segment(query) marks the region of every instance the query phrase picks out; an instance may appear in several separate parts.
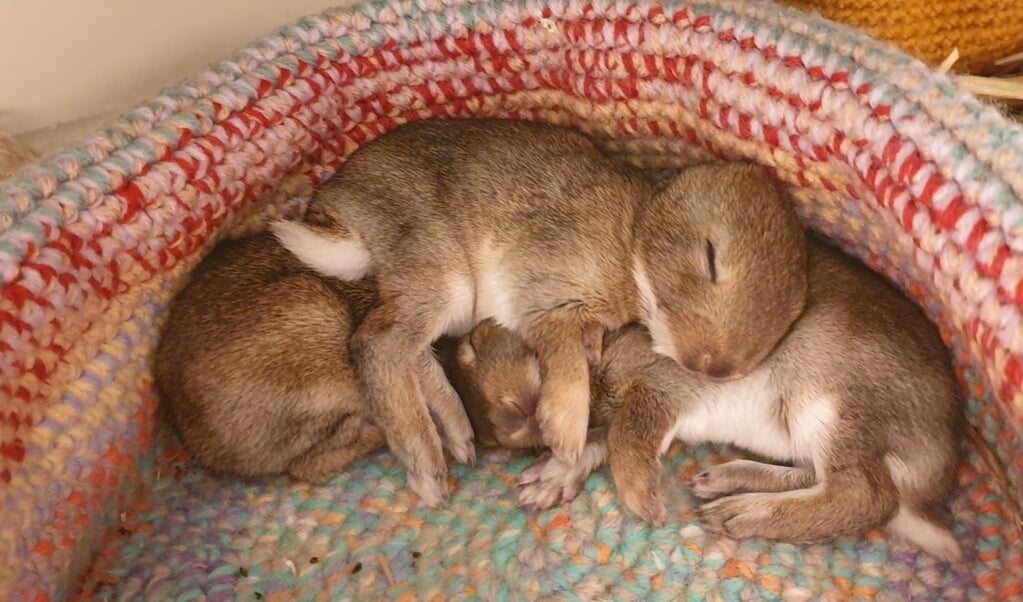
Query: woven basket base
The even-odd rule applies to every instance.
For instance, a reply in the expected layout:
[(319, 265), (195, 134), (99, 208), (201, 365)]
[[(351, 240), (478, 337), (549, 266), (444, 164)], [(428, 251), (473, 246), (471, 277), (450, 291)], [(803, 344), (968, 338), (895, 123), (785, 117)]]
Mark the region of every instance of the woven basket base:
[[(669, 523), (661, 529), (645, 527), (619, 503), (606, 468), (591, 476), (577, 500), (542, 513), (530, 513), (517, 507), (515, 481), (534, 456), (501, 451), (485, 452), (475, 467), (451, 466), (452, 498), (447, 509), (436, 511), (421, 507), (406, 485), (404, 471), (388, 452), (366, 459), (323, 487), (297, 483), (285, 478), (246, 480), (214, 476), (192, 466), (176, 437), (166, 427), (158, 426), (155, 447), (141, 451), (136, 475), (119, 475), (122, 482), (149, 483), (97, 545), (98, 553), (74, 599), (264, 599), (394, 600), (525, 599), (676, 600), (682, 591), (688, 599), (770, 599), (803, 600), (861, 598), (902, 599), (1012, 599), (1023, 578), (1023, 549), (1000, 482), (971, 446), (950, 504), (964, 553), (963, 562), (950, 567), (880, 532), (827, 545), (802, 546), (758, 540), (736, 541), (703, 532), (696, 512), (698, 502), (684, 485), (685, 480), (714, 463), (737, 456), (734, 451), (714, 446), (674, 447), (664, 462), (663, 483)], [(223, 232), (229, 238), (263, 230), (269, 218), (303, 213), (311, 190), (303, 178), (290, 178)], [(157, 400), (147, 391), (142, 428), (154, 428)], [(976, 376), (966, 368), (967, 383)], [(123, 499), (110, 507), (126, 507)]]
[(673, 447), (665, 461), (663, 484), (670, 522), (663, 528), (646, 528), (618, 502), (606, 468), (592, 475), (576, 500), (545, 512), (530, 513), (516, 506), (514, 481), (534, 456), (503, 451), (484, 453), (476, 467), (452, 466), (453, 495), (449, 507), (436, 512), (420, 507), (406, 487), (402, 469), (386, 451), (355, 464), (348, 473), (321, 487), (278, 478), (248, 481), (215, 477), (189, 464), (175, 437), (166, 430), (160, 434), (153, 487), (107, 535), (76, 599), (327, 599), (334, 600), (411, 599), (535, 599), (572, 593), (580, 599), (676, 599), (683, 590), (689, 599), (768, 599), (880, 598), (885, 599), (1009, 599), (1003, 580), (1020, 571), (1023, 551), (1002, 539), (1012, 528), (1000, 497), (972, 449), (962, 467), (951, 506), (965, 559), (950, 567), (878, 531), (826, 545), (803, 546), (757, 540), (736, 541), (703, 532), (696, 514), (697, 501), (683, 484), (688, 477), (735, 454), (717, 446)]

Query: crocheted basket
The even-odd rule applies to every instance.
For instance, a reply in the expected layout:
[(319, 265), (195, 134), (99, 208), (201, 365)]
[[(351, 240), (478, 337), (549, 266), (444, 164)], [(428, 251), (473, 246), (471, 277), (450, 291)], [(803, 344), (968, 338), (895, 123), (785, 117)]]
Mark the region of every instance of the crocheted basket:
[[(1015, 519), (1023, 492), (1023, 327), (1023, 131), (924, 65), (849, 28), (766, 2), (390, 0), (305, 18), (148, 102), (95, 135), (24, 169), (0, 187), (0, 597), (16, 600), (82, 599), (648, 599), (1010, 599), (1023, 594), (1023, 548)], [(169, 300), (202, 255), (232, 228), (258, 227), (266, 215), (300, 210), (311, 185), (331, 175), (357, 146), (407, 120), (457, 115), (517, 117), (575, 124), (642, 166), (671, 165), (708, 157), (750, 158), (771, 166), (789, 184), (807, 222), (892, 279), (925, 307), (953, 348), (975, 431), (951, 506), (966, 558), (949, 567), (879, 532), (817, 546), (733, 540), (704, 533), (682, 480), (731, 452), (717, 447), (675, 448), (664, 465), (669, 525), (652, 529), (622, 510), (606, 472), (596, 473), (576, 501), (540, 514), (524, 513), (515, 503), (514, 480), (531, 458), (502, 452), (485, 453), (476, 467), (453, 466), (451, 504), (440, 511), (420, 507), (391, 455), (380, 452), (325, 486), (298, 485), (283, 478), (254, 481), (218, 479), (194, 468), (158, 419), (148, 362)]]

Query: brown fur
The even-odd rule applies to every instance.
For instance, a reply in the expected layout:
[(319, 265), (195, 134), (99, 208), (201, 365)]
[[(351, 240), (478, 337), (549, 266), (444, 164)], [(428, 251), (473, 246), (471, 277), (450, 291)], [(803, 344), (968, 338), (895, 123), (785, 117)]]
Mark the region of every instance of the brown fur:
[[(540, 448), (545, 446), (536, 413), (542, 385), (536, 354), (519, 337), (488, 319), (477, 325), (471, 332), (460, 339), (444, 337), (437, 344), (438, 356), (452, 385), (463, 402), (478, 443), (482, 445), (515, 449)], [(593, 328), (583, 333), (583, 343), (587, 351), (587, 359), (590, 366), (599, 365), (602, 348), (603, 328)], [(590, 414), (590, 425), (598, 424), (606, 427), (606, 417), (600, 411)]]
[[(779, 183), (751, 165), (732, 164), (725, 167), (715, 164), (687, 168), (664, 191), (676, 202), (646, 204), (641, 207), (635, 230), (647, 233), (636, 237), (638, 249), (678, 349), (677, 360), (691, 370), (725, 378), (749, 374), (770, 352), (802, 310), (806, 292), (806, 262), (802, 226), (795, 212), (778, 202), (785, 197)], [(710, 254), (714, 254), (714, 285), (707, 285)], [(752, 315), (768, 319), (751, 321)]]
[[(446, 469), (438, 436), (426, 408), (448, 410), (445, 439), (457, 460), (468, 459), (472, 444), (471, 427), (452, 389), (435, 380), (431, 397), (417, 387), (424, 365), (417, 361), (440, 335), (460, 336), (487, 317), (518, 332), (537, 353), (543, 380), (537, 414), (546, 441), (561, 458), (577, 459), (585, 443), (589, 404), (587, 354), (582, 332), (595, 327), (617, 328), (635, 319), (669, 324), (657, 348), (668, 351), (694, 369), (736, 376), (770, 351), (803, 304), (800, 284), (785, 277), (740, 286), (751, 275), (729, 259), (728, 239), (718, 241), (726, 285), (709, 293), (706, 239), (685, 235), (686, 211), (701, 204), (700, 182), (729, 181), (733, 193), (721, 210), (730, 215), (755, 204), (762, 215), (790, 219), (778, 189), (758, 166), (720, 165), (690, 169), (670, 184), (655, 186), (600, 152), (589, 138), (571, 129), (523, 121), (450, 119), (417, 122), (392, 130), (354, 153), (337, 176), (313, 200), (335, 225), (283, 222), (274, 226), (282, 242), (305, 262), (328, 275), (351, 277), (352, 244), (364, 245), (380, 285), (381, 303), (353, 335), (351, 348), (371, 404), (390, 445), (408, 471), (410, 485), (432, 506), (447, 498)], [(746, 312), (755, 296), (776, 299), (780, 310), (762, 315), (765, 324), (755, 332), (737, 331), (722, 323)], [(633, 270), (641, 263), (647, 268), (657, 299), (641, 296)], [(759, 229), (751, 220), (737, 220), (733, 227)]]
[[(946, 560), (958, 559), (960, 551), (942, 517), (945, 500), (954, 483), (964, 425), (962, 402), (947, 352), (937, 330), (920, 309), (889, 283), (815, 235), (809, 239), (809, 297), (805, 311), (771, 355), (749, 379), (763, 378), (764, 386), (773, 392), (761, 414), (768, 423), (752, 424), (752, 436), (743, 431), (744, 415), (727, 415), (717, 420), (727, 428), (701, 426), (707, 419), (701, 408), (726, 401), (719, 395), (734, 395), (744, 379), (724, 383), (685, 371), (650, 351), (650, 335), (636, 325), (607, 335), (599, 369), (594, 374), (593, 415), (607, 415), (610, 429), (592, 428), (584, 461), (574, 465), (548, 454), (521, 475), (520, 501), (542, 508), (569, 499), (579, 491), (587, 476), (606, 456), (624, 505), (657, 524), (666, 518), (660, 498), (660, 459), (674, 433), (691, 444), (708, 440), (733, 444), (794, 466), (739, 460), (716, 466), (694, 478), (690, 485), (698, 496), (718, 499), (703, 506), (700, 513), (707, 528), (737, 537), (762, 537), (799, 542), (819, 542), (884, 526)], [(807, 431), (804, 419), (827, 415), (811, 408), (823, 398), (834, 404), (834, 423), (796, 455), (771, 450), (771, 428), (780, 439)], [(493, 366), (501, 362), (482, 347), (477, 354)], [(506, 341), (492, 348), (502, 355), (515, 348)], [(688, 420), (697, 423), (688, 430), (673, 431)]]
[[(543, 442), (536, 416), (541, 384), (538, 364), (534, 353), (516, 337), (505, 337), (506, 330), (488, 320), (481, 323), (460, 340), (444, 338), (438, 345), (441, 362), (445, 367), (450, 381), (462, 400), (473, 428), (477, 442), (485, 446), (501, 446), (514, 449), (521, 448), (541, 447)], [(476, 348), (487, 350), (482, 354), (477, 354)]]
[(352, 328), (377, 301), (373, 282), (348, 283), (321, 278), (284, 249), (269, 232), (253, 237), (221, 242), (195, 270), (190, 281), (174, 299), (154, 360), (154, 377), (161, 397), (187, 449), (198, 463), (214, 471), (250, 476), (287, 472), (303, 480), (322, 481), (340, 472), (351, 461), (384, 445), (383, 433), (375, 426), (361, 395), (348, 355), (347, 342)]
[[(812, 542), (854, 534), (887, 524), (900, 535), (912, 539), (920, 536), (892, 523), (896, 513), (904, 511), (936, 526), (941, 525), (940, 511), (954, 483), (964, 425), (962, 402), (947, 350), (936, 328), (918, 308), (889, 283), (834, 248), (815, 240), (810, 255), (811, 289), (807, 312), (767, 364), (779, 393), (778, 404), (792, 406), (809, 391), (837, 399), (837, 421), (822, 445), (821, 460), (801, 463), (815, 470), (818, 489), (796, 488), (802, 495), (733, 495), (703, 507), (704, 520), (711, 526), (738, 537), (758, 536)], [(738, 473), (724, 465), (699, 476), (695, 484), (709, 485), (714, 496), (744, 491), (782, 491), (777, 472), (767, 468), (762, 475)], [(959, 551), (950, 532), (945, 542), (928, 550), (946, 560), (958, 559)], [(796, 483), (805, 485), (805, 475), (787, 473)]]
[[(343, 472), (349, 463), (387, 444), (364, 398), (348, 352), (348, 339), (370, 308), (379, 302), (375, 284), (371, 279), (348, 283), (316, 274), (280, 245), (273, 235), (266, 232), (220, 243), (193, 271), (187, 284), (171, 303), (168, 319), (152, 365), (165, 415), (171, 420), (195, 463), (216, 472), (244, 476), (270, 475), (286, 472), (301, 480), (322, 481)], [(524, 441), (506, 437), (495, 439), (489, 420), (501, 425), (511, 424), (509, 415), (486, 415), (485, 399), (525, 399), (527, 413), (535, 414), (540, 383), (518, 369), (527, 364), (513, 357), (518, 340), (502, 349), (503, 331), (486, 322), (462, 341), (445, 337), (436, 345), (440, 360), (469, 411), (484, 446), (521, 447)], [(479, 365), (463, 350), (473, 342), (501, 356), (500, 364)], [(502, 384), (530, 383), (504, 394)], [(528, 349), (529, 367), (535, 373), (536, 360)]]
[[(320, 276), (301, 263), (268, 232), (253, 236), (221, 242), (195, 269), (188, 283), (174, 299), (154, 359), (154, 374), (164, 410), (196, 463), (216, 472), (246, 476), (270, 475), (286, 472), (299, 479), (319, 482), (341, 473), (350, 462), (387, 445), (365, 400), (347, 348), (351, 333), (378, 300), (375, 281), (344, 282)], [(481, 383), (495, 399), (501, 399), (487, 367), (474, 365), (470, 372), (455, 358), (459, 340), (444, 338), (436, 344), (441, 361), (474, 417), (483, 415)], [(500, 371), (523, 383), (526, 370), (536, 370), (536, 360), (531, 352), (519, 357), (502, 351)], [(501, 338), (482, 326), (472, 334), (489, 351), (499, 351)], [(515, 440), (496, 441), (486, 420), (478, 420), (483, 445), (519, 446)], [(534, 413), (538, 382), (528, 410)]]

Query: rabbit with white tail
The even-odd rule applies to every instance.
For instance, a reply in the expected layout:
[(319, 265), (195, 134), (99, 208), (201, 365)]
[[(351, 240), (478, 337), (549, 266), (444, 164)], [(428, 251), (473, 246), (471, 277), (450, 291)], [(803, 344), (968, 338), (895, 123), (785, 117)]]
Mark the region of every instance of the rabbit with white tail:
[[(721, 165), (695, 168), (664, 184), (652, 184), (601, 152), (587, 136), (567, 128), (521, 120), (424, 120), (396, 128), (355, 151), (338, 174), (320, 189), (312, 202), (320, 208), (316, 219), (277, 222), (273, 228), (284, 246), (321, 274), (351, 281), (371, 274), (379, 283), (381, 304), (371, 310), (351, 338), (352, 360), (364, 382), (368, 400), (392, 450), (406, 467), (410, 485), (428, 505), (442, 505), (449, 495), (441, 439), (459, 462), (474, 459), (473, 432), (455, 393), (429, 349), (441, 335), (462, 336), (487, 317), (521, 335), (537, 355), (542, 382), (535, 414), (548, 444), (567, 463), (578, 460), (586, 440), (590, 394), (584, 332), (597, 327), (614, 329), (639, 319), (653, 332), (652, 347), (682, 366), (719, 377), (747, 374), (767, 355), (802, 309), (806, 285), (801, 246), (781, 249), (790, 238), (774, 236), (777, 231), (799, 232), (799, 221), (786, 210), (781, 188), (754, 165)], [(800, 257), (769, 279), (755, 277), (756, 270), (733, 274), (718, 271), (716, 256), (729, 250), (733, 237), (747, 235), (765, 243), (756, 249), (735, 251), (753, 266), (773, 264), (780, 252)], [(746, 211), (705, 199), (705, 186), (725, 177), (730, 184), (721, 193), (741, 199)], [(719, 230), (693, 229), (713, 216), (723, 224)], [(440, 434), (431, 420), (431, 412), (439, 418)]]

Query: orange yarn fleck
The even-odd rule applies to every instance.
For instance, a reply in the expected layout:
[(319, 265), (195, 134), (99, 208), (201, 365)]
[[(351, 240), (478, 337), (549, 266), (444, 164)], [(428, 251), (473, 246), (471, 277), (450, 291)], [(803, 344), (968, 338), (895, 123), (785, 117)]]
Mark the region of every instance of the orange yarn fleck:
[(955, 48), (959, 48), (960, 58), (953, 70), (961, 72), (981, 72), (992, 66), (994, 62), (1023, 48), (1023, 3), (1018, 0), (903, 0), (899, 2), (885, 2), (878, 0), (776, 0), (781, 3), (808, 12), (817, 12), (826, 18), (860, 28), (872, 36), (887, 41), (926, 62), (933, 64), (939, 63)]

